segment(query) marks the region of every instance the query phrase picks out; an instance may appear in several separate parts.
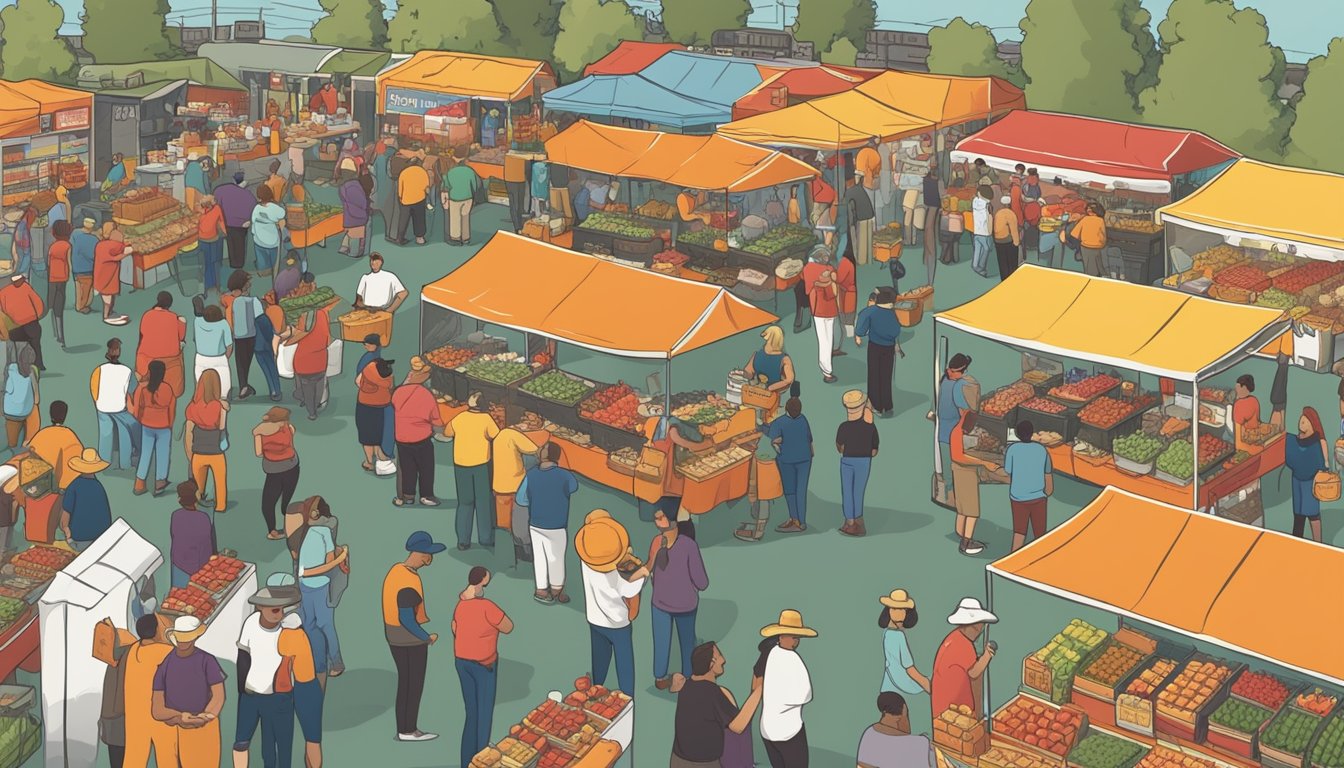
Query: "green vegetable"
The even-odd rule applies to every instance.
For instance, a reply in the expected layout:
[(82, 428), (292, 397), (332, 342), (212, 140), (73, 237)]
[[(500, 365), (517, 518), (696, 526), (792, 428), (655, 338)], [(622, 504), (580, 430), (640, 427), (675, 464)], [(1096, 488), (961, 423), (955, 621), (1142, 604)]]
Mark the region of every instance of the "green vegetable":
[(310, 222), (316, 222), (329, 218), (333, 216), (342, 214), (342, 207), (336, 206), (328, 205), (307, 200), (304, 204), (304, 211)]
[(1190, 442), (1186, 440), (1175, 440), (1157, 459), (1156, 468), (1164, 473), (1183, 480), (1192, 477), (1194, 464), (1193, 448)]
[(1318, 716), (1288, 706), (1284, 709), (1262, 736), (1263, 743), (1277, 750), (1294, 755), (1302, 755), (1321, 720)]
[(1332, 718), (1313, 747), (1310, 762), (1322, 768), (1344, 768), (1344, 719), (1337, 717)]
[(1149, 751), (1147, 747), (1097, 731), (1093, 731), (1075, 746), (1069, 756), (1069, 763), (1083, 768), (1131, 768)]
[(297, 317), (306, 312), (326, 305), (336, 298), (334, 291), (330, 287), (322, 286), (305, 295), (287, 297), (280, 300), (279, 305), (286, 315), (287, 322), (294, 322)]
[(772, 256), (781, 251), (796, 246), (809, 246), (816, 241), (811, 229), (797, 225), (781, 225), (767, 232), (760, 237), (751, 241), (742, 249), (746, 252), (766, 256)]
[(683, 232), (678, 235), (678, 242), (682, 242), (705, 247), (712, 247), (716, 240), (726, 240), (728, 236), (728, 232), (724, 230), (707, 227), (695, 232)]
[(574, 405), (593, 391), (591, 387), (580, 381), (573, 379), (559, 371), (552, 370), (544, 373), (520, 386), (521, 390), (541, 398), (565, 405)]
[(732, 417), (737, 412), (736, 408), (729, 406), (720, 406), (706, 405), (691, 414), (684, 420), (697, 426), (702, 426), (719, 422)]
[(493, 360), (476, 360), (466, 364), (462, 370), (469, 376), (490, 383), (501, 385), (506, 385), (523, 378), (531, 373), (531, 367), (524, 363)]
[(1271, 288), (1259, 294), (1256, 304), (1261, 306), (1285, 310), (1290, 309), (1298, 304), (1296, 297), (1278, 288)]
[(1235, 698), (1229, 698), (1221, 705), (1214, 712), (1210, 717), (1211, 722), (1242, 733), (1254, 733), (1274, 714), (1267, 709)]
[(633, 239), (653, 239), (656, 235), (655, 231), (638, 220), (622, 214), (600, 212), (589, 215), (580, 226), (584, 229), (618, 235)]
[(1115, 456), (1122, 457), (1139, 464), (1147, 464), (1163, 452), (1164, 446), (1162, 440), (1148, 435), (1142, 432), (1135, 433), (1117, 438), (1113, 441), (1112, 449)]

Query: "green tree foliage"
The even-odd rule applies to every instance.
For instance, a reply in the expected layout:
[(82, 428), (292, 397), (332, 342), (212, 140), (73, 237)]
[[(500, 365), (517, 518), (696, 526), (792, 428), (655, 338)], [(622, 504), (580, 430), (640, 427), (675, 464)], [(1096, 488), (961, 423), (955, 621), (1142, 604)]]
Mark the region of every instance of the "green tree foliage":
[(813, 42), (816, 51), (827, 52), (839, 38), (847, 38), (857, 52), (866, 50), (867, 32), (876, 27), (876, 4), (871, 0), (799, 0), (797, 19), (795, 23), (795, 35), (798, 40)]
[(549, 60), (552, 55), (558, 30), (558, 19), (562, 4), (549, 0), (492, 0), (494, 11), (501, 33), (500, 40), (493, 50), (486, 51), (493, 54), (543, 60)]
[(990, 29), (978, 23), (969, 23), (961, 17), (957, 17), (944, 26), (931, 28), (928, 34), (930, 49), (927, 65), (932, 73), (963, 76), (994, 76), (1003, 78), (1020, 86), (1026, 82), (1019, 67), (1011, 65), (998, 57), (997, 41)]
[(396, 14), (388, 25), (389, 44), (392, 51), (411, 53), (425, 49), (442, 49), (476, 53), (483, 53), (497, 45), (501, 35), (490, 0), (401, 0)]
[(0, 27), (3, 31), (3, 41), (0, 45), (0, 66), (8, 80), (20, 80), (33, 78), (51, 81), (62, 81), (73, 73), (77, 65), (74, 54), (66, 42), (58, 33), (64, 21), (64, 10), (52, 0), (18, 0), (15, 4), (0, 10)]
[(840, 37), (833, 42), (827, 51), (822, 52), (821, 59), (824, 63), (840, 66), (854, 66), (856, 62), (858, 51), (854, 45), (846, 37)]
[(1134, 119), (1136, 115), (1134, 84), (1145, 76), (1152, 52), (1141, 47), (1146, 43), (1151, 49), (1152, 35), (1146, 32), (1146, 16), (1137, 0), (1030, 0), (1020, 27), (1023, 33), (1022, 65), (1027, 81), (1026, 92), (1028, 103), (1033, 109), (1068, 112), (1112, 119)]
[(1157, 74), (1161, 61), (1161, 52), (1152, 31), (1152, 14), (1144, 8), (1139, 7), (1131, 13), (1124, 14), (1122, 20), (1126, 29), (1134, 36), (1136, 47), (1143, 57), (1143, 68), (1129, 80), (1129, 91), (1135, 95), (1157, 83)]
[(379, 50), (386, 49), (388, 42), (388, 24), (383, 14), (384, 8), (382, 0), (318, 0), (326, 14), (312, 28), (312, 40), (317, 43), (339, 47)]
[(1157, 84), (1138, 95), (1145, 122), (1201, 130), (1245, 154), (1268, 159), (1280, 159), (1292, 114), (1278, 99), (1277, 93), (1283, 81), (1285, 62), (1282, 50), (1268, 43), (1268, 29), (1263, 15), (1252, 9), (1237, 9), (1231, 0), (1173, 0), (1166, 18), (1159, 27), (1163, 56)]
[(738, 29), (743, 27), (752, 10), (751, 0), (664, 0), (662, 7), (662, 22), (669, 39), (680, 44), (706, 46), (710, 44), (713, 32), (723, 29)]
[(1340, 133), (1344, 120), (1344, 56), (1344, 38), (1335, 38), (1330, 44), (1326, 55), (1313, 58), (1308, 64), (1307, 75), (1290, 135), (1291, 141), (1287, 155), (1288, 159), (1295, 164), (1339, 173), (1344, 171), (1344, 145)]
[(83, 47), (100, 64), (128, 63), (159, 59), (170, 59), (181, 53), (173, 44), (166, 27), (166, 17), (170, 10), (168, 0), (85, 0), (83, 19)]
[(585, 66), (607, 54), (622, 40), (641, 40), (644, 24), (643, 17), (635, 15), (624, 0), (566, 0), (558, 16), (558, 31), (554, 46), (554, 61), (565, 79), (570, 79), (582, 71)]

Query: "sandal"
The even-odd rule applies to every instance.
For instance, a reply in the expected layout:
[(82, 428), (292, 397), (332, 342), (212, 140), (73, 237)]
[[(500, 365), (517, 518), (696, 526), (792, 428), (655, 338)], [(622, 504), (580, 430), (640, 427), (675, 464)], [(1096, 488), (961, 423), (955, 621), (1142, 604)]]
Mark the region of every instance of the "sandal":
[(404, 498), (398, 496), (393, 499), (392, 503), (397, 507), (408, 506), (414, 506), (414, 498)]
[(569, 596), (564, 593), (562, 588), (561, 590), (551, 590), (551, 596), (553, 601), (559, 604), (568, 604), (570, 600)]
[(283, 540), (285, 537), (283, 533), (278, 531), (270, 531), (267, 535), (267, 539), (274, 541)]
[(363, 462), (361, 464), (362, 469), (367, 472), (371, 472), (374, 471), (374, 467), (371, 463)]

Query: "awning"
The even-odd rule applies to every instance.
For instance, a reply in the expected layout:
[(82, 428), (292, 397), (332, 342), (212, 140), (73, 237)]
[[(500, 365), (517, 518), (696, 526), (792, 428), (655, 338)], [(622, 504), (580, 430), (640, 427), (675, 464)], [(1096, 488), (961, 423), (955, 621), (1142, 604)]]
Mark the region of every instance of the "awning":
[(824, 65), (813, 67), (800, 67), (776, 74), (738, 100), (733, 107), (733, 119), (738, 120), (754, 115), (777, 110), (787, 106), (792, 102), (832, 95), (850, 90), (882, 72), (882, 70)]
[(548, 92), (542, 97), (546, 110), (572, 113), (592, 117), (611, 117), (644, 121), (654, 124), (682, 129), (695, 126), (714, 125), (727, 121), (731, 116), (731, 106), (716, 104), (658, 86), (636, 75), (616, 76), (598, 75), (584, 78)]
[(1159, 221), (1254, 238), (1264, 238), (1302, 246), (1309, 251), (1312, 247), (1344, 252), (1344, 218), (1328, 214), (1318, 205), (1304, 205), (1302, 201), (1327, 201), (1344, 199), (1344, 176), (1317, 171), (1279, 166), (1242, 158), (1191, 195), (1158, 211)]
[[(0, 138), (25, 137), (39, 134), (41, 130), (40, 115), (55, 114), (69, 109), (92, 108), (92, 94), (31, 79), (20, 81), (0, 80)], [(81, 127), (87, 128), (90, 123), (90, 114), (83, 115)], [(53, 129), (62, 130), (57, 121), (53, 121)]]
[(991, 118), (1025, 106), (1023, 91), (1002, 79), (990, 77), (960, 77), (888, 70), (846, 92), (811, 100), (805, 103), (735, 121), (719, 127), (719, 133), (732, 138), (761, 144), (838, 150), (861, 146), (871, 138), (887, 141), (928, 131)]
[(1344, 614), (1332, 609), (1329, 598), (1309, 585), (1324, 586), (1344, 581), (1344, 550), (1159, 503), (1113, 488), (1107, 488), (1087, 507), (1028, 546), (988, 566), (989, 572), (1041, 591), (1181, 633), (1336, 683), (1344, 685), (1344, 655), (1338, 647), (1344, 630)]
[(1169, 290), (1025, 264), (1007, 279), (978, 298), (936, 315), (936, 320), (975, 335), (1034, 350), (1190, 382), (1227, 359), (1255, 353), (1288, 330), (1289, 324), (1280, 310), (1226, 303)]
[(184, 89), (190, 86), (189, 80), (166, 80), (150, 82), (140, 86), (128, 88), (109, 88), (97, 89), (96, 95), (100, 97), (106, 97), (134, 99), (146, 101), (162, 98), (180, 89)]
[(554, 78), (552, 67), (546, 62), (528, 59), (497, 57), (446, 51), (421, 50), (408, 60), (378, 75), (379, 102), (385, 104), (385, 90), (390, 87), (501, 101), (515, 101), (533, 96), (533, 81), (539, 74)]
[(342, 49), (336, 47), (301, 43), (287, 43), (279, 41), (259, 41), (255, 42), (208, 42), (201, 45), (197, 52), (199, 56), (209, 59), (237, 78), (242, 71), (261, 72), (272, 72), (296, 75), (317, 74), (323, 61)]
[(389, 62), (391, 58), (390, 54), (383, 52), (341, 49), (328, 56), (319, 66), (317, 72), (323, 74), (335, 74), (365, 77), (372, 77), (378, 74)]
[(1151, 191), (1167, 192), (1174, 177), (1227, 163), (1239, 157), (1237, 152), (1199, 132), (1138, 125), (1079, 116), (1019, 110), (1007, 115), (976, 134), (959, 142), (952, 156), (954, 163), (981, 158), (995, 168), (1011, 171), (1017, 163), (1039, 168), (1042, 178), (1061, 177), (1075, 184), (1119, 180), (1159, 182)]
[(422, 290), (423, 301), (490, 323), (544, 336), (623, 357), (668, 359), (746, 331), (776, 322), (779, 318), (737, 298), (720, 287), (686, 281), (608, 262), (510, 233), (499, 232), (462, 266)]
[(213, 60), (202, 57), (164, 61), (152, 61), (136, 63), (100, 65), (93, 64), (80, 67), (77, 81), (80, 86), (92, 89), (114, 89), (134, 75), (139, 74), (146, 85), (159, 82), (185, 80), (195, 85), (234, 90), (246, 92), (248, 88)]
[(583, 76), (604, 75), (621, 75), (637, 73), (668, 52), (679, 50), (685, 50), (685, 46), (674, 43), (660, 43), (637, 41), (621, 41), (610, 53), (586, 67), (583, 72)]
[(812, 178), (818, 173), (812, 166), (779, 152), (717, 136), (691, 136), (621, 128), (580, 121), (546, 142), (546, 152), (551, 162), (570, 167), (616, 176), (653, 180), (695, 189), (745, 192)]

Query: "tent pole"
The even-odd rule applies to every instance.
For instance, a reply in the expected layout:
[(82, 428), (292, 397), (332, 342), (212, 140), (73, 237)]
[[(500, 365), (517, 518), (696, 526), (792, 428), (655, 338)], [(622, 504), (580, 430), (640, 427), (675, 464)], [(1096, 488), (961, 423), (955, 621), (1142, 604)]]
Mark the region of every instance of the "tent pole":
[[(983, 689), (982, 694), (982, 710), (986, 712), (993, 711), (991, 704), (991, 690), (989, 669), (982, 676)], [(985, 572), (986, 590), (986, 609), (992, 613), (994, 609), (993, 572), (987, 567)], [(990, 625), (986, 625), (985, 632), (985, 648), (989, 643)], [(935, 718), (939, 715), (935, 714)]]
[(1193, 495), (1193, 509), (1198, 512), (1202, 510), (1199, 499), (1200, 485), (1199, 469), (1200, 465), (1198, 425), (1199, 427), (1199, 407), (1200, 401), (1199, 376), (1197, 372), (1192, 379), (1192, 440), (1193, 452), (1192, 465), (1193, 483), (1192, 487)]
[(663, 388), (664, 390), (664, 407), (665, 405), (664, 417), (671, 417), (671, 357), (668, 357), (665, 362), (665, 371)]

